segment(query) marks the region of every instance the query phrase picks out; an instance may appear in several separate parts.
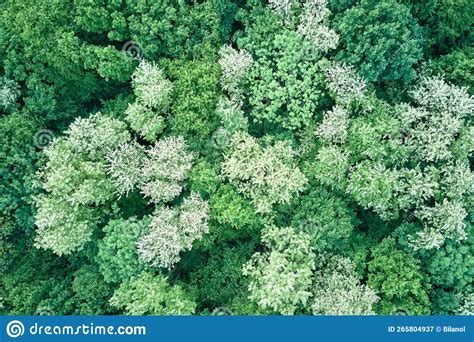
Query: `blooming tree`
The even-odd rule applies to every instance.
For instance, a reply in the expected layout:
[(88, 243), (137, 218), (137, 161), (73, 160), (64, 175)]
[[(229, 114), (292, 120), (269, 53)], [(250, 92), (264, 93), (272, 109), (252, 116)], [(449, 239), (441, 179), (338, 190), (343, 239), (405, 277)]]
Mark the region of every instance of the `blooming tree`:
[(150, 198), (151, 201), (155, 203), (170, 201), (180, 194), (183, 188), (183, 183), (191, 169), (194, 157), (193, 153), (189, 152), (187, 144), (183, 137), (179, 136), (171, 136), (159, 140), (150, 148), (146, 152), (146, 156), (141, 169), (142, 176), (141, 189), (144, 195)]
[(253, 65), (253, 59), (250, 53), (244, 49), (237, 50), (228, 45), (223, 45), (219, 51), (219, 64), (221, 67), (222, 74), (221, 79), (221, 85), (224, 90), (227, 91), (230, 97), (235, 100), (240, 100), (241, 96), (241, 91), (240, 87), (247, 71)]
[(243, 267), (243, 274), (250, 278), (249, 290), (250, 294), (249, 298), (258, 304), (262, 309), (287, 315), (292, 315), (306, 306), (311, 296), (312, 272), (315, 266), (315, 255), (310, 246), (310, 238), (306, 233), (298, 232), (291, 227), (281, 228), (272, 226), (264, 229), (262, 237), (262, 242), (268, 250), (262, 253), (256, 253)]
[(172, 83), (166, 79), (163, 71), (152, 62), (142, 60), (135, 71), (132, 76), (132, 87), (137, 98), (134, 103), (130, 104), (126, 112), (126, 119), (129, 123), (132, 129), (136, 131), (140, 136), (149, 141), (154, 141), (158, 135), (163, 131), (165, 124), (163, 114), (166, 114), (170, 106), (172, 87)]
[(168, 268), (173, 267), (180, 259), (180, 253), (191, 249), (192, 245), (195, 240), (200, 240), (204, 234), (208, 232), (208, 205), (197, 193), (191, 193), (190, 197), (185, 198), (182, 204), (177, 207), (158, 207), (153, 214), (149, 229), (149, 233), (140, 239), (137, 244), (139, 254), (142, 259), (152, 266), (158, 266)]
[(361, 284), (360, 280), (355, 271), (355, 267), (350, 259), (342, 257), (334, 257), (333, 260), (329, 261), (325, 267), (318, 270), (315, 275), (314, 291), (314, 302), (312, 306), (313, 315), (374, 315), (373, 305), (380, 299), (369, 286)]
[(225, 155), (225, 159), (222, 165), (222, 174), (230, 183), (235, 185), (239, 191), (250, 198), (255, 206), (257, 212), (263, 213), (267, 213), (271, 212), (272, 205), (278, 203), (289, 203), (291, 199), (303, 190), (307, 182), (306, 178), (295, 163), (295, 152), (288, 141), (280, 141), (268, 146), (262, 147), (257, 139), (244, 132), (238, 132), (232, 136), (230, 144), (230, 152)]
[(56, 139), (45, 150), (46, 161), (38, 175), (38, 180), (43, 191), (36, 199), (37, 213), (35, 222), (37, 227), (36, 246), (45, 249), (50, 249), (58, 255), (70, 254), (75, 251), (82, 249), (91, 238), (93, 232), (99, 222), (106, 212), (107, 206), (114, 197), (115, 186), (108, 177), (106, 156), (119, 146), (129, 141), (130, 137), (123, 122), (102, 115), (98, 113), (85, 119), (81, 118), (76, 119), (66, 132), (64, 136)]

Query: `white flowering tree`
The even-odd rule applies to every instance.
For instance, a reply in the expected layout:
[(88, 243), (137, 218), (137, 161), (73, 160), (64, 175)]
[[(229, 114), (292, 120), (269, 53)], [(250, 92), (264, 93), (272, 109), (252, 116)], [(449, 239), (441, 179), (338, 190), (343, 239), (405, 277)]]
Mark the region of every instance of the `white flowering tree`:
[(192, 167), (194, 158), (194, 154), (188, 150), (187, 144), (182, 136), (171, 136), (160, 139), (152, 146), (146, 149), (135, 141), (128, 142), (121, 145), (110, 153), (107, 157), (109, 164), (108, 171), (120, 195), (127, 194), (131, 191), (138, 189), (153, 203), (167, 202), (172, 200), (180, 194), (183, 188), (185, 179), (186, 179)]
[(416, 233), (415, 236), (410, 236), (411, 245), (416, 249), (423, 248), (428, 249), (440, 247), (446, 239), (452, 239), (456, 241), (467, 239), (467, 234), (465, 230), (466, 225), (464, 222), (467, 216), (467, 212), (461, 204), (457, 202), (452, 202), (445, 198), (442, 203), (435, 203), (434, 207), (428, 206), (422, 206), (414, 212), (420, 220), (424, 223), (425, 229)]
[(327, 7), (327, 0), (306, 0), (303, 4), (302, 12), (299, 19), (298, 32), (304, 36), (316, 49), (322, 53), (326, 53), (336, 48), (339, 42), (339, 35), (324, 23), (325, 20), (331, 12)]
[(216, 113), (220, 119), (222, 127), (224, 128), (229, 135), (239, 130), (246, 131), (248, 128), (248, 120), (243, 111), (241, 107), (242, 103), (240, 102), (238, 103), (233, 100), (226, 97), (221, 97), (218, 104), (216, 109)]
[(347, 105), (354, 100), (360, 100), (365, 96), (366, 86), (366, 82), (360, 77), (352, 66), (343, 63), (331, 62), (326, 66), (324, 67), (324, 71), (328, 89), (332, 93), (335, 100), (342, 105)]
[(399, 182), (399, 174), (396, 170), (387, 168), (383, 163), (366, 162), (358, 164), (350, 176), (347, 188), (347, 192), (353, 196), (360, 205), (367, 209), (371, 208), (380, 215), (383, 219), (395, 218), (398, 214), (396, 202), (397, 198)]
[(315, 178), (322, 184), (334, 189), (345, 189), (346, 181), (349, 170), (349, 155), (341, 147), (333, 145), (321, 147), (317, 153), (314, 163), (314, 170)]
[(470, 292), (465, 295), (462, 299), (462, 301), (461, 305), (456, 312), (457, 315), (470, 316), (474, 316), (474, 293)]
[(295, 30), (303, 36), (306, 40), (310, 42), (315, 52), (321, 53), (326, 53), (336, 48), (339, 42), (339, 35), (327, 25), (327, 19), (331, 12), (327, 6), (329, 1), (325, 0), (307, 0), (303, 1), (295, 0), (269, 0), (269, 8), (280, 17), (282, 18), (285, 25), (290, 28)]
[(136, 101), (130, 104), (126, 112), (126, 118), (132, 129), (138, 133), (143, 138), (149, 141), (154, 141), (157, 137), (165, 128), (165, 123), (164, 114), (166, 114), (170, 106), (172, 87), (172, 83), (166, 79), (163, 71), (152, 62), (142, 60), (135, 71), (132, 76), (132, 87), (136, 96)]
[(146, 156), (141, 169), (142, 176), (141, 189), (142, 193), (154, 203), (165, 202), (171, 201), (181, 193), (184, 185), (184, 181), (189, 173), (193, 164), (194, 154), (189, 151), (186, 142), (182, 136), (170, 136), (159, 140), (150, 148), (146, 152)]
[(242, 93), (241, 86), (245, 78), (246, 73), (253, 63), (253, 59), (250, 53), (244, 49), (238, 50), (233, 48), (229, 45), (223, 45), (219, 51), (219, 64), (221, 68), (222, 75), (221, 76), (221, 86), (229, 95), (232, 100), (238, 102), (241, 100)]
[[(340, 188), (348, 193), (363, 207), (374, 211), (383, 219), (395, 219), (402, 213), (418, 222), (422, 229), (406, 237), (414, 250), (438, 248), (448, 239), (459, 241), (466, 238), (465, 222), (472, 207), (472, 195), (474, 191), (474, 175), (470, 169), (468, 158), (474, 149), (473, 131), (469, 121), (474, 107), (474, 100), (465, 89), (449, 84), (439, 77), (421, 77), (418, 83), (409, 93), (412, 97), (413, 102), (391, 106), (364, 93), (365, 84), (347, 67), (334, 64), (326, 69), (327, 84), (337, 103), (333, 110), (326, 113), (321, 124), (317, 127), (316, 134), (324, 145), (319, 149), (315, 163), (316, 178), (321, 184), (334, 186), (337, 182), (334, 175), (339, 174)], [(349, 170), (347, 185), (342, 184), (345, 176), (342, 170)], [(362, 115), (352, 118), (349, 113), (362, 110)], [(343, 154), (350, 163), (343, 164)], [(357, 103), (353, 104), (352, 99), (357, 99)], [(330, 169), (336, 170), (331, 174)]]
[(219, 51), (219, 64), (221, 68), (221, 87), (227, 93), (220, 98), (216, 108), (216, 114), (220, 120), (221, 126), (213, 135), (213, 141), (218, 147), (223, 148), (227, 147), (231, 135), (238, 130), (242, 130), (246, 131), (248, 127), (248, 120), (243, 111), (242, 106), (244, 98), (244, 91), (243, 87), (245, 83), (248, 71), (252, 66), (254, 62), (250, 53), (244, 49), (238, 50), (229, 45), (223, 45)]
[(326, 143), (341, 144), (345, 143), (347, 138), (347, 130), (349, 126), (349, 115), (348, 111), (344, 108), (340, 106), (335, 106), (333, 109), (325, 113), (323, 120), (317, 128), (316, 135)]
[(293, 13), (293, 9), (297, 3), (297, 1), (293, 0), (269, 0), (269, 2), (268, 6), (276, 13), (287, 21), (292, 17)]
[(315, 274), (315, 281), (313, 285), (314, 301), (312, 307), (312, 311), (314, 315), (375, 315), (373, 305), (380, 299), (369, 286), (361, 284), (359, 277), (356, 272), (353, 262), (349, 259), (344, 257), (337, 256), (328, 261)]
[(50, 249), (58, 255), (65, 255), (81, 249), (90, 239), (94, 230), (106, 211), (107, 206), (114, 197), (116, 189), (113, 183), (108, 177), (106, 156), (119, 146), (129, 141), (130, 136), (124, 123), (97, 113), (86, 119), (78, 118), (65, 132), (64, 136), (56, 139), (44, 151), (46, 159), (45, 164), (39, 172), (38, 179), (40, 186), (44, 192), (36, 198), (37, 213), (35, 222), (37, 227), (36, 246), (45, 249)]
[[(467, 237), (464, 220), (468, 217), (468, 210), (472, 210), (472, 196), (474, 192), (474, 173), (470, 170), (468, 157), (474, 150), (474, 135), (469, 120), (474, 110), (474, 99), (465, 88), (458, 87), (448, 83), (438, 76), (431, 77), (423, 76), (415, 87), (410, 93), (417, 106), (402, 105), (397, 109), (403, 132), (406, 137), (405, 144), (412, 160), (422, 164), (429, 164), (425, 167), (423, 187), (415, 187), (413, 182), (408, 183), (404, 192), (411, 191), (423, 199), (415, 202), (415, 216), (422, 222), (424, 229), (409, 237), (413, 249), (423, 249), (439, 248), (448, 238), (459, 242)], [(435, 198), (434, 206), (428, 202)]]
[(135, 141), (132, 141), (119, 145), (117, 149), (113, 150), (107, 157), (109, 163), (108, 168), (109, 173), (118, 191), (119, 195), (126, 195), (131, 191), (135, 190), (142, 182), (143, 176), (142, 167), (145, 157), (145, 148)]
[(20, 95), (19, 86), (17, 82), (9, 79), (5, 77), (0, 77), (0, 108), (6, 112), (14, 107), (15, 103)]
[(261, 253), (256, 253), (243, 267), (243, 274), (250, 278), (249, 290), (250, 294), (249, 298), (264, 310), (292, 316), (297, 310), (303, 310), (308, 304), (311, 297), (312, 273), (315, 267), (315, 255), (310, 246), (310, 237), (305, 233), (297, 231), (290, 227), (284, 228), (269, 226), (263, 231), (262, 242), (268, 251)]
[(237, 187), (238, 191), (250, 198), (258, 213), (267, 213), (271, 212), (273, 204), (279, 203), (283, 204), (288, 203), (299, 193), (304, 189), (307, 179), (297, 166), (295, 159), (295, 152), (288, 141), (278, 141), (272, 145), (262, 147), (257, 139), (244, 132), (238, 132), (232, 136), (229, 150), (222, 165), (222, 174), (229, 182)]
[(204, 201), (197, 193), (192, 193), (186, 197), (181, 205), (176, 207), (158, 207), (153, 214), (149, 229), (149, 233), (140, 239), (137, 244), (139, 256), (151, 266), (157, 266), (167, 268), (172, 268), (180, 259), (180, 253), (191, 249), (194, 241), (201, 239), (204, 234), (208, 232), (208, 212), (209, 210), (207, 201)]

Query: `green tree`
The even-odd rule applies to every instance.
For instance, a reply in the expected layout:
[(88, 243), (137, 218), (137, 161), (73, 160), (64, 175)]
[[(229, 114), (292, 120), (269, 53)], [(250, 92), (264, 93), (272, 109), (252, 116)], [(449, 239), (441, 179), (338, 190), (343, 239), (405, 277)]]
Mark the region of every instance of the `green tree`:
[(122, 219), (111, 220), (103, 229), (105, 235), (103, 239), (98, 242), (98, 249), (97, 260), (101, 274), (106, 282), (111, 283), (118, 283), (129, 280), (132, 277), (137, 275), (146, 268), (146, 264), (138, 257), (137, 244), (138, 240), (148, 232), (149, 218), (144, 218), (140, 221), (135, 217), (131, 217), (126, 220)]
[(23, 245), (20, 241), (26, 236), (31, 241), (34, 228), (34, 210), (31, 204), (34, 191), (32, 187), (35, 169), (35, 164), (39, 156), (34, 145), (35, 135), (40, 136), (37, 132), (38, 122), (31, 116), (22, 112), (14, 112), (4, 116), (0, 116), (0, 209), (1, 213), (0, 218), (0, 270), (4, 270), (11, 260), (17, 246), (20, 253)]
[(371, 259), (368, 263), (368, 285), (379, 294), (380, 300), (376, 306), (376, 313), (384, 315), (404, 314), (409, 315), (426, 315), (430, 313), (430, 304), (427, 292), (430, 287), (427, 277), (421, 271), (420, 261), (409, 254), (397, 248), (395, 240), (391, 238), (386, 238), (371, 250)]
[(474, 211), (472, 57), (472, 7), (469, 1), (419, 0), (162, 0), (158, 1), (76, 0), (0, 0), (0, 312), (5, 315), (78, 315), (106, 314), (160, 315), (371, 314), (473, 314), (472, 220)]
[(128, 282), (122, 283), (120, 287), (116, 290), (110, 300), (111, 305), (121, 310), (128, 315), (190, 315), (194, 313), (196, 308), (196, 304), (184, 290), (178, 285), (170, 285), (166, 277), (160, 274), (156, 275), (144, 272), (141, 275), (132, 279)]
[(64, 137), (57, 138), (45, 150), (46, 161), (39, 174), (40, 185), (44, 192), (36, 198), (37, 211), (35, 221), (37, 226), (36, 247), (50, 249), (59, 255), (70, 254), (75, 251), (81, 250), (90, 239), (100, 220), (104, 218), (110, 210), (109, 207), (116, 191), (115, 187), (107, 176), (107, 166), (106, 155), (123, 143), (129, 140), (130, 136), (124, 124), (118, 120), (109, 118), (97, 113), (86, 119), (79, 118), (67, 130)]
[(262, 235), (262, 242), (265, 246), (267, 251), (262, 253), (256, 253), (243, 267), (243, 275), (249, 277), (250, 282), (249, 286), (250, 300), (255, 302), (258, 306), (268, 312), (273, 312), (288, 315), (292, 315), (306, 308), (312, 295), (311, 290), (312, 276), (315, 265), (315, 255), (310, 245), (310, 238), (307, 234), (297, 231), (290, 227), (282, 228), (273, 226), (265, 228)]
[(212, 162), (206, 159), (201, 159), (196, 162), (191, 171), (189, 177), (189, 182), (191, 190), (199, 193), (203, 196), (208, 195), (215, 193), (218, 187), (222, 181), (220, 180), (218, 172), (219, 172), (217, 162), (212, 161)]
[(69, 2), (59, 1), (37, 1), (33, 3), (15, 0), (9, 0), (0, 5), (0, 29), (2, 33), (0, 43), (3, 48), (0, 53), (5, 76), (21, 83), (26, 111), (47, 121), (60, 122), (78, 115), (87, 113), (85, 104), (90, 104), (100, 98), (111, 98), (117, 94), (117, 88), (108, 85), (126, 81), (130, 76), (134, 67), (134, 61), (118, 50), (108, 40), (87, 39), (74, 24), (74, 5)]
[(256, 6), (251, 13), (241, 13), (239, 19), (241, 19), (246, 27), (245, 34), (240, 35), (237, 40), (239, 47), (251, 53), (254, 61), (248, 72), (248, 89), (245, 93), (252, 108), (251, 117), (255, 122), (266, 125), (276, 125), (288, 129), (297, 129), (309, 125), (314, 116), (320, 101), (323, 75), (319, 66), (314, 60), (319, 54), (319, 50), (300, 33), (293, 29), (285, 28), (279, 17), (269, 9)]
[(362, 76), (367, 80), (373, 82), (383, 82), (397, 80), (409, 81), (414, 78), (415, 74), (413, 67), (422, 56), (422, 41), (421, 30), (416, 21), (412, 16), (408, 7), (394, 0), (363, 0), (336, 17), (335, 22), (335, 28), (340, 33), (343, 50), (339, 53), (339, 58), (355, 66)]
[(466, 45), (466, 47), (460, 48), (438, 58), (428, 62), (428, 69), (434, 74), (443, 74), (447, 80), (459, 86), (464, 86), (470, 89), (471, 94), (474, 87), (474, 77), (471, 71), (474, 67), (474, 48)]
[(373, 308), (379, 298), (373, 290), (369, 286), (361, 284), (360, 280), (355, 271), (355, 267), (350, 259), (342, 257), (333, 257), (324, 262), (319, 261), (318, 269), (315, 274), (314, 293), (314, 302), (312, 306), (313, 315), (375, 315)]
[(474, 236), (471, 228), (469, 236), (467, 240), (457, 243), (450, 241), (446, 243), (443, 247), (437, 250), (422, 254), (425, 271), (430, 274), (430, 279), (433, 284), (447, 289), (462, 290), (470, 284), (471, 284), (474, 278), (474, 270), (472, 266), (474, 263)]
[(358, 222), (354, 209), (342, 198), (321, 187), (314, 187), (310, 192), (299, 199), (296, 211), (292, 217), (291, 226), (308, 234), (311, 239), (311, 245), (315, 251), (337, 251), (343, 248), (345, 242), (351, 235), (355, 226)]
[(185, 136), (189, 136), (197, 144), (212, 133), (217, 127), (216, 116), (215, 109), (221, 94), (220, 87), (220, 69), (218, 63), (198, 60), (194, 61), (181, 61), (177, 60), (172, 62), (167, 70), (174, 85), (171, 110), (172, 115), (169, 120), (172, 133)]
[(233, 228), (240, 229), (251, 229), (260, 226), (260, 221), (255, 212), (254, 208), (248, 200), (243, 198), (231, 185), (227, 184), (220, 187), (215, 194), (210, 197), (210, 211), (211, 217), (217, 221), (221, 225), (227, 225)]
[(474, 13), (471, 4), (468, 0), (446, 1), (436, 0), (404, 0), (404, 2), (411, 6), (413, 15), (422, 23), (425, 39), (425, 45), (430, 48), (429, 52), (433, 55), (444, 54), (460, 46), (467, 45), (472, 41), (472, 30), (469, 29), (473, 24)]
[(228, 179), (230, 183), (236, 186), (237, 190), (252, 200), (257, 212), (262, 213), (267, 213), (271, 212), (272, 205), (277, 203), (288, 204), (294, 196), (302, 191), (307, 182), (306, 178), (295, 163), (295, 153), (289, 141), (278, 141), (271, 145), (262, 147), (257, 139), (246, 133), (238, 132), (232, 136), (230, 144), (230, 152), (226, 155), (222, 167), (222, 175)]
[(239, 296), (245, 291), (248, 285), (246, 280), (242, 278), (241, 267), (250, 258), (254, 251), (254, 244), (246, 242), (238, 242), (236, 246), (220, 244), (213, 247), (209, 252), (208, 257), (204, 263), (199, 265), (190, 274), (190, 285), (197, 289), (198, 301), (201, 305), (212, 309), (222, 307), (230, 308), (234, 299)]
[(7, 314), (26, 315), (68, 315), (73, 313), (74, 307), (71, 299), (73, 295), (72, 290), (70, 285), (72, 269), (65, 259), (57, 257), (50, 252), (36, 249), (23, 247), (23, 253), (14, 259), (7, 272), (2, 272), (0, 279), (0, 288), (3, 288), (5, 292), (4, 305), (7, 309)]
[(112, 296), (113, 291), (111, 286), (105, 282), (97, 266), (98, 265), (84, 265), (73, 274), (72, 288), (74, 292), (74, 303), (77, 308), (74, 313), (80, 315), (101, 315), (111, 313), (113, 310), (107, 300)]

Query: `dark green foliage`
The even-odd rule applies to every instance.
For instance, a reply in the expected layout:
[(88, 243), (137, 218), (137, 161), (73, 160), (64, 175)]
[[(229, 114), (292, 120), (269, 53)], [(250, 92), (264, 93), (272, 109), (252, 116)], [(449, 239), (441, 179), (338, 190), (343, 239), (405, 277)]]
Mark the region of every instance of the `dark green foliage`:
[(233, 300), (246, 290), (246, 283), (241, 274), (242, 265), (250, 258), (254, 251), (254, 245), (246, 243), (239, 243), (234, 246), (223, 245), (215, 246), (210, 252), (207, 260), (205, 264), (201, 264), (196, 270), (190, 273), (190, 285), (196, 288), (198, 299), (202, 306), (211, 309), (222, 307), (229, 308)]
[(433, 287), (430, 294), (432, 306), (432, 313), (438, 315), (446, 315), (455, 313), (461, 304), (460, 299), (465, 289), (472, 285), (474, 278), (474, 236), (472, 233), (473, 229), (472, 225), (468, 231), (468, 239), (457, 243), (449, 241), (442, 247), (436, 251), (426, 252), (421, 254), (423, 265), (423, 269), (430, 277)]
[(398, 80), (408, 81), (414, 78), (415, 74), (413, 67), (422, 56), (422, 37), (420, 28), (410, 13), (409, 8), (394, 0), (363, 0), (359, 3), (337, 16), (335, 23), (336, 30), (340, 32), (343, 49), (339, 55), (340, 59), (355, 66), (363, 77), (368, 81), (379, 82)]
[(474, 48), (470, 46), (467, 46), (462, 48), (455, 50), (432, 61), (428, 64), (429, 69), (436, 74), (443, 74), (450, 81), (459, 86), (464, 86), (469, 88), (471, 93), (474, 86)]
[(469, 285), (473, 283), (474, 279), (474, 235), (471, 228), (468, 235), (468, 239), (457, 243), (449, 241), (439, 249), (422, 255), (424, 262), (424, 269), (430, 276), (432, 284), (443, 288), (455, 291), (461, 291)]
[(202, 142), (205, 137), (210, 135), (217, 127), (216, 121), (215, 110), (218, 99), (220, 95), (219, 84), (219, 67), (216, 62), (200, 61), (176, 61), (170, 65), (168, 72), (174, 85), (173, 94), (173, 104), (171, 110), (173, 114), (170, 119), (171, 130), (174, 134), (183, 135), (188, 135), (191, 140), (191, 144)]
[(421, 273), (420, 261), (409, 254), (397, 248), (394, 239), (388, 238), (372, 249), (371, 259), (368, 263), (368, 285), (378, 293), (381, 298), (379, 302), (376, 306), (376, 310), (379, 314), (386, 315), (392, 315), (396, 314), (407, 315), (426, 315), (430, 313), (430, 304), (427, 292), (430, 286), (426, 276)]
[(173, 0), (166, 0), (149, 3), (130, 1), (123, 4), (118, 2), (104, 1), (92, 2), (85, 0), (75, 1), (75, 22), (81, 30), (99, 35), (106, 35), (109, 40), (121, 42), (132, 41), (138, 51), (148, 59), (157, 59), (161, 57), (198, 57), (206, 54), (209, 50), (218, 49), (221, 42), (229, 36), (235, 5), (229, 1), (217, 0), (189, 4), (183, 1)]
[(460, 46), (472, 44), (472, 26), (474, 22), (474, 10), (471, 1), (467, 0), (446, 1), (440, 0), (404, 0), (403, 2), (410, 6), (413, 14), (419, 21), (423, 28), (425, 37), (425, 44), (427, 48), (430, 47), (431, 52), (435, 55), (444, 54)]
[[(467, 311), (474, 278), (473, 121), (473, 63), (472, 32), (474, 8), (469, 0), (334, 0), (313, 2), (292, 1), (288, 13), (278, 7), (279, 1), (242, 0), (3, 0), (0, 9), (0, 315), (246, 315), (322, 313), (340, 306), (343, 311), (385, 315), (452, 315)], [(366, 295), (358, 308), (337, 301)], [(178, 154), (174, 145), (183, 143), (187, 151)], [(327, 260), (339, 261), (332, 266), (320, 268)]]
[(33, 210), (31, 203), (33, 173), (35, 172), (35, 166), (38, 156), (34, 143), (37, 124), (31, 116), (17, 112), (4, 116), (0, 116), (0, 228), (0, 270), (3, 271), (15, 248), (12, 242), (18, 243), (26, 237), (31, 239), (34, 227)]
[(99, 272), (97, 265), (87, 265), (83, 266), (73, 274), (72, 288), (74, 292), (74, 301), (77, 308), (74, 314), (83, 315), (101, 315), (110, 313), (112, 310), (108, 302), (113, 292), (111, 286), (105, 283), (104, 279)]
[(70, 268), (65, 260), (53, 255), (52, 253), (39, 250), (32, 248), (28, 249), (24, 246), (24, 254), (16, 258), (7, 272), (4, 272), (0, 280), (0, 287), (3, 287), (5, 292), (4, 304), (7, 308), (8, 314), (27, 314), (32, 315), (36, 314), (63, 315), (72, 314), (73, 310), (73, 306), (71, 301), (72, 291), (70, 284), (72, 276)]
[(344, 246), (346, 241), (351, 235), (355, 226), (358, 222), (354, 212), (343, 198), (332, 194), (324, 188), (315, 188), (309, 193), (301, 197), (299, 203), (297, 212), (293, 215), (292, 224), (293, 227), (308, 234), (311, 238), (313, 248), (318, 251), (340, 251), (342, 246)]
[[(80, 33), (75, 31), (73, 12), (70, 8), (70, 2), (58, 1), (37, 1), (34, 6), (24, 1), (9, 0), (0, 6), (0, 29), (3, 33), (0, 38), (3, 67), (6, 76), (21, 82), (24, 94), (25, 109), (33, 115), (56, 121), (85, 113), (82, 104), (89, 103), (100, 96), (106, 97), (114, 94), (114, 88), (107, 86), (107, 80), (125, 81), (130, 75), (134, 66), (133, 61), (118, 50), (112, 47), (105, 41), (100, 42), (103, 46), (92, 44), (80, 37)], [(36, 27), (31, 30), (31, 23)]]
[(147, 233), (150, 220), (146, 218), (139, 220), (134, 216), (126, 220), (120, 219), (110, 221), (103, 229), (105, 235), (98, 245), (97, 263), (98, 262), (100, 271), (103, 276), (105, 281), (109, 283), (119, 283), (139, 274), (146, 268), (146, 263), (139, 259), (136, 250), (136, 245), (138, 240)]
[(432, 315), (447, 315), (452, 314), (459, 308), (460, 304), (459, 295), (451, 292), (446, 291), (442, 289), (434, 289), (430, 294), (430, 300), (432, 304), (431, 311)]

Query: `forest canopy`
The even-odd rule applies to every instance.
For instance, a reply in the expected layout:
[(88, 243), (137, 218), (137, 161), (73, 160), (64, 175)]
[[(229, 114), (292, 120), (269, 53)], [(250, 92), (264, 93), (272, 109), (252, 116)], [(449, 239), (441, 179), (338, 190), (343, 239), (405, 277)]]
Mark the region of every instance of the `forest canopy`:
[(473, 41), (474, 7), (466, 0), (451, 1), (431, 0), (170, 0), (148, 1), (108, 0), (4, 0), (0, 8), (0, 315), (474, 315), (474, 153)]

